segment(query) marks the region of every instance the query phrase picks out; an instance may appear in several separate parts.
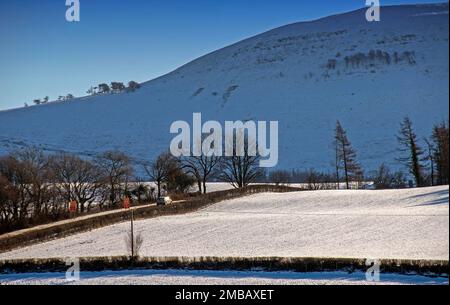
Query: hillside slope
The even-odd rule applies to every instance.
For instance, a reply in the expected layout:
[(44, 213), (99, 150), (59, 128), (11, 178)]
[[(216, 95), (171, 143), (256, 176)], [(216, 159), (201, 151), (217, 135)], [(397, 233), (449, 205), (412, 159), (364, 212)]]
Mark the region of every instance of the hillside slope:
[(49, 151), (68, 151), (87, 156), (109, 149), (121, 149), (137, 159), (148, 159), (167, 149), (173, 136), (169, 132), (170, 123), (177, 120), (192, 121), (192, 112), (202, 112), (204, 120), (278, 120), (280, 125), (280, 166), (286, 168), (300, 167), (330, 170), (334, 154), (331, 148), (334, 125), (337, 119), (341, 120), (359, 154), (361, 163), (371, 170), (383, 161), (390, 162), (394, 160), (397, 145), (395, 136), (400, 121), (406, 115), (411, 116), (420, 137), (429, 135), (433, 122), (448, 118), (449, 98), (448, 4), (396, 6), (382, 8), (382, 21), (369, 23), (365, 19), (365, 9), (313, 21), (287, 25), (240, 42), (202, 57), (164, 76), (146, 83), (137, 92), (79, 98), (71, 101), (0, 112), (0, 152), (35, 144)]

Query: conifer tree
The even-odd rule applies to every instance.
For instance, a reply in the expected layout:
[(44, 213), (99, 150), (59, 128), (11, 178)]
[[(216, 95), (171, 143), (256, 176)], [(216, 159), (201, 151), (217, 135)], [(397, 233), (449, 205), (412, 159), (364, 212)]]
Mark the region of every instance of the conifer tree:
[(343, 170), (344, 177), (347, 189), (351, 188), (350, 187), (350, 181), (357, 181), (362, 179), (363, 173), (362, 169), (357, 160), (356, 152), (353, 148), (347, 136), (346, 132), (338, 120), (336, 124), (335, 134), (336, 156), (336, 165), (337, 173), (339, 173), (339, 169)]

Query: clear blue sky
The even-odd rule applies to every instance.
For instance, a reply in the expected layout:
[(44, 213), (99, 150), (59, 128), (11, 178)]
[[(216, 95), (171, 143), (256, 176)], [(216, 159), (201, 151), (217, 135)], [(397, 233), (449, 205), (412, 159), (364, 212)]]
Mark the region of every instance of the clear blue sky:
[[(48, 96), (52, 99), (70, 93), (81, 97), (90, 86), (103, 82), (135, 80), (141, 82), (160, 76), (202, 55), (243, 39), (284, 24), (318, 18), (363, 7), (365, 0), (211, 0), (81, 0), (81, 23), (68, 23), (65, 19), (65, 0), (0, 0), (0, 110), (22, 106), (26, 102), (30, 104), (33, 99)], [(382, 5), (410, 3), (415, 1), (397, 0), (381, 0)], [(421, 3), (445, 2), (429, 0), (417, 0)]]

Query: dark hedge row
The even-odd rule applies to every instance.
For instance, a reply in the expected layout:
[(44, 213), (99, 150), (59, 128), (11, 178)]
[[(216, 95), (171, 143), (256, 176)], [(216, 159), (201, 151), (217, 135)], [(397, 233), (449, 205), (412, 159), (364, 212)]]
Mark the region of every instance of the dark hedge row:
[[(198, 257), (194, 258), (184, 257), (145, 257), (132, 260), (128, 257), (93, 257), (89, 258), (80, 258), (80, 271), (94, 271), (140, 269), (179, 269), (202, 270), (232, 270), (285, 271), (308, 272), (341, 271), (350, 272), (365, 272), (367, 268), (365, 259), (343, 258), (306, 258), (256, 257)], [(432, 260), (402, 260), (386, 259), (380, 261), (380, 273), (417, 274), (428, 276), (448, 277), (449, 271), (448, 261)], [(33, 259), (29, 260), (14, 260), (0, 261), (0, 273), (61, 272), (66, 272), (67, 268), (65, 259)]]

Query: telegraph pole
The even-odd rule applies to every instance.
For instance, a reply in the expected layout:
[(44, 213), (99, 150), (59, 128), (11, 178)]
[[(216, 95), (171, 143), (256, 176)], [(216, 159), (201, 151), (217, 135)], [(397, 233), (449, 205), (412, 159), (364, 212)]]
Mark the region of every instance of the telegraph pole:
[(134, 225), (133, 221), (135, 220), (133, 220), (134, 216), (133, 213), (133, 209), (131, 209), (131, 248), (132, 260), (134, 260)]

